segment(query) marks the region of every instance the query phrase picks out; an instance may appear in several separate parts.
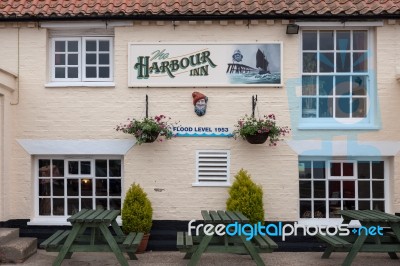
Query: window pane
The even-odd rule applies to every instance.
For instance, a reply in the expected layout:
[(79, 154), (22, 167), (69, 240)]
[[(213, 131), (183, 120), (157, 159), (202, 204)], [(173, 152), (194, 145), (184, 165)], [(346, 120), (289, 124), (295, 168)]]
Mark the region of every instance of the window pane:
[(121, 199), (110, 199), (110, 209), (112, 210), (116, 209), (114, 210), (120, 210), (121, 208)]
[(316, 85), (317, 77), (315, 76), (303, 76), (302, 79), (302, 95), (316, 95)]
[(346, 210), (353, 210), (357, 209), (355, 207), (355, 201), (353, 200), (344, 200), (343, 203), (343, 209)]
[(81, 170), (81, 174), (84, 175), (90, 175), (91, 173), (91, 162), (89, 161), (82, 161), (80, 162)]
[(326, 205), (325, 201), (314, 201), (314, 218), (326, 218)]
[(77, 161), (69, 161), (68, 164), (68, 174), (76, 175), (79, 174), (79, 168), (78, 170), (79, 162)]
[(96, 67), (86, 67), (86, 77), (89, 78), (96, 78), (97, 76)]
[(330, 212), (329, 214), (329, 218), (341, 218), (341, 216), (339, 212), (341, 209), (341, 201), (339, 200), (330, 200), (329, 203), (329, 208)]
[(110, 67), (99, 67), (99, 78), (108, 78), (110, 77), (109, 68)]
[(95, 41), (86, 41), (86, 51), (97, 51), (97, 42)]
[(314, 181), (314, 198), (325, 198), (326, 196), (325, 181)]
[(39, 196), (50, 196), (50, 191), (51, 193), (50, 186), (50, 179), (39, 179)]
[(361, 53), (353, 53), (353, 71), (356, 72), (367, 72), (368, 70), (368, 54), (365, 52)]
[(84, 196), (92, 196), (93, 194), (92, 183), (92, 179), (89, 179), (85, 178), (81, 180), (81, 195)]
[(309, 181), (299, 181), (299, 186), (300, 198), (311, 198), (311, 182)]
[(100, 209), (101, 208), (105, 210), (106, 209), (108, 209), (107, 204), (107, 198), (96, 198), (96, 209)]
[(337, 31), (337, 36), (336, 49), (339, 50), (349, 50), (350, 48), (350, 31)]
[(343, 181), (343, 198), (355, 198), (355, 181)]
[(68, 67), (68, 78), (78, 78), (78, 68), (76, 67)]
[(320, 72), (334, 72), (334, 53), (321, 53), (320, 56)]
[(78, 196), (79, 194), (79, 180), (77, 179), (67, 179), (67, 195), (70, 196)]
[(50, 177), (51, 173), (50, 168), (50, 164), (51, 164), (50, 160), (45, 160), (41, 159), (40, 161), (39, 159), (39, 177)]
[(343, 176), (354, 176), (354, 166), (353, 168), (354, 164), (352, 163), (343, 163)]
[(317, 50), (317, 31), (304, 31), (302, 36), (303, 42), (303, 50)]
[(106, 177), (107, 175), (107, 160), (96, 160), (95, 163), (96, 173), (96, 177)]
[(107, 64), (108, 66), (109, 62), (109, 54), (99, 54), (99, 64)]
[(63, 67), (56, 67), (55, 70), (55, 78), (65, 78), (65, 68)]
[(109, 46), (109, 41), (99, 41), (99, 51), (107, 51), (111, 50), (109, 48), (110, 44)]
[(319, 95), (332, 95), (333, 93), (333, 76), (320, 76), (319, 79)]
[(353, 50), (366, 50), (368, 49), (367, 38), (367, 31), (353, 31)]
[(331, 166), (331, 176), (339, 176), (343, 175), (341, 173), (341, 163), (332, 163), (330, 164)]
[(64, 179), (53, 179), (53, 195), (56, 196), (64, 196)]
[(55, 54), (55, 65), (65, 65), (65, 54)]
[(65, 41), (55, 41), (55, 52), (65, 52)]
[(334, 31), (320, 31), (320, 50), (334, 50)]
[(121, 196), (121, 179), (109, 179), (110, 188), (109, 189), (109, 195), (112, 196)]
[(78, 41), (68, 41), (68, 52), (78, 52)]
[(336, 94), (336, 95), (340, 96), (345, 95), (350, 95), (350, 76), (336, 76), (335, 84)]
[(68, 54), (68, 65), (78, 65), (78, 54)]
[(339, 72), (350, 72), (351, 68), (350, 67), (350, 53), (337, 53), (336, 56), (336, 71)]
[(311, 161), (299, 161), (298, 165), (299, 171), (299, 178), (304, 179), (306, 178), (309, 179), (311, 178)]
[(51, 213), (51, 199), (47, 198), (39, 198), (39, 215), (50, 215)]
[(366, 95), (367, 89), (366, 84), (367, 86), (366, 77), (364, 76), (353, 76), (352, 81), (352, 85), (353, 95)]
[(360, 118), (368, 116), (367, 115), (367, 99), (365, 98), (353, 98), (352, 105), (352, 116)]
[(316, 98), (303, 98), (302, 101), (302, 116), (303, 118), (316, 117)]
[(316, 179), (325, 179), (325, 161), (314, 161), (313, 164), (313, 178)]
[(358, 209), (361, 210), (369, 210), (371, 209), (370, 205), (370, 201), (358, 201)]
[(370, 162), (364, 162), (360, 161), (359, 163), (358, 161), (358, 178), (361, 179), (369, 179), (370, 177)]
[(303, 53), (303, 72), (312, 73), (318, 72), (317, 71), (317, 53)]
[(96, 64), (97, 62), (97, 55), (95, 54), (86, 54), (86, 64)]
[(72, 215), (78, 212), (79, 212), (79, 199), (68, 199), (67, 201), (68, 215)]
[(64, 199), (56, 198), (57, 199), (53, 199), (53, 215), (64, 215)]
[(319, 101), (319, 117), (332, 117), (333, 115), (333, 99), (331, 98), (320, 98)]
[(385, 201), (373, 201), (373, 208), (374, 210), (378, 210), (383, 212), (385, 211), (384, 202)]
[(329, 198), (341, 198), (341, 185), (340, 181), (329, 181)]
[(110, 168), (109, 176), (112, 177), (121, 177), (121, 160), (109, 160)]
[(384, 182), (382, 181), (372, 181), (372, 197), (377, 199), (384, 198)]
[(93, 205), (92, 198), (82, 198), (81, 201), (81, 209), (93, 209)]
[(63, 177), (64, 175), (64, 160), (54, 160), (52, 161), (53, 165), (53, 174), (52, 172), (53, 177)]
[(361, 198), (370, 198), (370, 181), (358, 181), (358, 197)]
[(98, 179), (94, 182), (96, 182), (96, 188), (95, 195), (98, 196), (107, 196), (108, 187), (107, 180), (108, 179)]
[(350, 98), (346, 97), (337, 97), (339, 98), (335, 98), (335, 104), (336, 112), (335, 116), (339, 118), (346, 118), (350, 117)]
[(384, 162), (382, 161), (373, 161), (372, 164), (372, 178), (375, 179), (384, 179)]
[(303, 218), (312, 218), (311, 210), (311, 201), (300, 201), (300, 217)]

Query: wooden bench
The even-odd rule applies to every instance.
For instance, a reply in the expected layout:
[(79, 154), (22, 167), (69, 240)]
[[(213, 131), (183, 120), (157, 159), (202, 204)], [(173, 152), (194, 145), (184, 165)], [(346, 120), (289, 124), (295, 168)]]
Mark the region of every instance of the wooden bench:
[(57, 249), (61, 248), (70, 232), (70, 230), (59, 230), (57, 231), (47, 239), (40, 244), (40, 248), (44, 249), (47, 251), (57, 251)]
[(332, 235), (327, 235), (317, 234), (316, 237), (325, 242), (329, 245), (328, 246), (321, 257), (321, 258), (326, 259), (328, 259), (333, 251), (348, 251), (352, 248), (352, 244), (343, 239), (338, 236)]
[(192, 236), (188, 235), (188, 233), (186, 232), (177, 232), (177, 244), (176, 244), (178, 249), (183, 252), (186, 252), (192, 249), (193, 247), (193, 240)]
[(278, 248), (278, 245), (270, 238), (267, 235), (263, 236), (259, 235), (255, 235), (252, 240), (255, 244), (258, 250), (258, 252), (266, 252), (270, 253), (274, 251), (274, 250)]

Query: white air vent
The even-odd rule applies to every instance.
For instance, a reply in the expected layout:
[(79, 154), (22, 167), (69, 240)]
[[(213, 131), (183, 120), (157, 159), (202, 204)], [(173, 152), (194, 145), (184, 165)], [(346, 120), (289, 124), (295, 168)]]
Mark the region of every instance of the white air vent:
[(224, 185), (228, 184), (229, 179), (230, 155), (230, 151), (224, 150), (200, 150), (196, 152), (196, 180), (198, 185)]

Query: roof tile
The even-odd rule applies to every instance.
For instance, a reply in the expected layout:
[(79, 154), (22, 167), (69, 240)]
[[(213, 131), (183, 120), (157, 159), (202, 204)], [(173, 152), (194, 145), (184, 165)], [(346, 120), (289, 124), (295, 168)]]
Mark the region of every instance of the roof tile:
[(220, 0), (216, 1), (210, 0), (107, 0), (100, 1), (92, 0), (14, 0), (0, 0), (0, 17), (21, 17), (25, 16), (32, 17), (48, 17), (52, 16), (59, 17), (103, 16), (108, 15), (114, 16), (125, 15), (159, 15), (163, 14), (172, 15), (218, 15), (222, 14), (231, 15), (237, 15), (256, 14), (260, 15), (271, 14), (314, 15), (342, 15), (365, 14), (391, 14), (396, 15), (400, 14), (400, 0)]

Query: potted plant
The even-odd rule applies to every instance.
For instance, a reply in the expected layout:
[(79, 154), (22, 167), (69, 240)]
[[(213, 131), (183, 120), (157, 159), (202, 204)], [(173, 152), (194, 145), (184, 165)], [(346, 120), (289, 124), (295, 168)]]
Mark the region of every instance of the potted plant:
[(268, 114), (270, 115), (265, 115), (263, 119), (258, 119), (252, 116), (245, 115), (245, 116), (241, 118), (235, 126), (235, 130), (233, 132), (233, 137), (235, 138), (240, 137), (246, 140), (252, 144), (260, 144), (264, 143), (269, 137), (270, 146), (276, 146), (278, 141), (281, 140), (280, 137), (284, 136), (291, 131), (287, 126), (283, 126), (283, 127), (276, 125), (276, 118), (274, 114)]
[[(164, 139), (171, 139), (173, 136), (172, 126), (169, 123), (170, 119), (163, 115), (159, 115), (154, 117), (146, 117), (141, 120), (135, 119), (128, 119), (128, 123), (124, 124), (117, 125), (116, 130), (125, 133), (133, 135), (136, 139), (138, 144), (154, 142), (159, 136), (164, 137)], [(162, 139), (159, 140), (162, 141)]]
[(229, 197), (226, 202), (227, 210), (232, 211), (239, 211), (243, 213), (250, 221), (250, 223), (255, 224), (258, 222), (264, 223), (263, 195), (262, 186), (255, 184), (251, 179), (251, 177), (246, 170), (241, 169), (235, 176), (235, 180), (232, 185), (229, 189)]
[(128, 234), (131, 232), (143, 232), (144, 234), (142, 241), (137, 250), (137, 253), (143, 253), (146, 249), (152, 225), (152, 207), (151, 203), (146, 194), (139, 184), (133, 183), (128, 190), (125, 197), (121, 213), (122, 225), (122, 229), (124, 233)]

